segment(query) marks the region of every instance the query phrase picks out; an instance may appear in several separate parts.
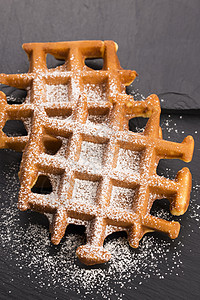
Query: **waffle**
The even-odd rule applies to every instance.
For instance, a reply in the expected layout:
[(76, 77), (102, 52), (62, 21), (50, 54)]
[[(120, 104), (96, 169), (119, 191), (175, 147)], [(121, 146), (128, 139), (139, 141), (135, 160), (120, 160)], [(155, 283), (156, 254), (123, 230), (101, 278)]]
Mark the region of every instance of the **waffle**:
[[(145, 233), (155, 231), (166, 233), (171, 238), (175, 238), (179, 235), (180, 223), (172, 221), (168, 221), (151, 215), (150, 210), (155, 199), (167, 198), (170, 202), (170, 210), (173, 215), (180, 215), (186, 212), (189, 203), (191, 184), (191, 175), (188, 168), (184, 168), (178, 172), (175, 181), (157, 175), (156, 170), (159, 160), (176, 158), (188, 162), (192, 159), (194, 144), (193, 137), (187, 136), (181, 144), (163, 140), (160, 125), (160, 104), (157, 95), (150, 95), (145, 101), (134, 101), (133, 97), (125, 93), (125, 86), (130, 85), (137, 75), (135, 71), (123, 70), (120, 66), (116, 53), (117, 45), (112, 41), (80, 41), (76, 42), (40, 43), (23, 44), (23, 48), (28, 55), (30, 66), (28, 73), (11, 75), (0, 74), (0, 83), (28, 91), (24, 104), (18, 105), (8, 105), (4, 93), (0, 94), (0, 148), (8, 148), (23, 152), (19, 175), (20, 185), (18, 208), (23, 211), (29, 209), (42, 213), (51, 215), (52, 219), (50, 223), (51, 241), (57, 246), (64, 235), (68, 224), (80, 224), (86, 227), (87, 244), (79, 246), (76, 252), (78, 257), (83, 264), (90, 265), (105, 263), (110, 259), (111, 255), (103, 246), (104, 240), (110, 233), (126, 230), (130, 247), (137, 248), (141, 239)], [(3, 130), (6, 120), (23, 120), (29, 135), (25, 137), (7, 137)], [(48, 194), (39, 194), (33, 191), (33, 187), (41, 176), (48, 176), (52, 186), (52, 192)], [(149, 119), (143, 132), (137, 133), (129, 131), (129, 120), (136, 117), (144, 117)], [(86, 66), (85, 58), (103, 58), (104, 63), (102, 70), (94, 70)], [(46, 63), (46, 57), (48, 53), (59, 59), (65, 60), (64, 65), (48, 70)]]

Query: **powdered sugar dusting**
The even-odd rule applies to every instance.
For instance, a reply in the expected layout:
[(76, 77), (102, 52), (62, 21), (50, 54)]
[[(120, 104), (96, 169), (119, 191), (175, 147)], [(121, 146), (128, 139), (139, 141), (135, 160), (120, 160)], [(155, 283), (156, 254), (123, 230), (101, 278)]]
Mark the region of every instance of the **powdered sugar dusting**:
[(103, 157), (106, 145), (104, 144), (100, 144), (83, 141), (82, 144), (81, 148), (81, 152), (80, 156), (79, 161), (81, 164), (89, 164), (94, 167), (102, 167), (103, 159)]
[(64, 85), (60, 84), (56, 85), (48, 85), (47, 83), (46, 87), (46, 91), (47, 95), (46, 100), (47, 98), (47, 102), (51, 103), (60, 102), (67, 102), (69, 101), (68, 96), (68, 85)]
[[(0, 235), (1, 243), (1, 251), (5, 252), (8, 259), (7, 263), (14, 261), (19, 274), (22, 268), (27, 276), (27, 282), (33, 282), (37, 289), (42, 290), (51, 288), (56, 297), (56, 287), (65, 292), (74, 291), (82, 298), (87, 299), (87, 295), (92, 295), (96, 290), (102, 298), (108, 299), (112, 295), (119, 299), (123, 299), (125, 290), (130, 288), (139, 289), (141, 284), (152, 276), (162, 279), (173, 274), (179, 275), (183, 272), (182, 265), (182, 250), (185, 244), (179, 239), (175, 240), (163, 239), (154, 235), (148, 235), (143, 238), (137, 251), (133, 249), (128, 245), (127, 238), (121, 237), (115, 240), (108, 238), (104, 247), (112, 253), (111, 259), (108, 263), (106, 268), (97, 267), (93, 268), (84, 267), (79, 264), (75, 254), (76, 248), (84, 243), (84, 235), (76, 233), (67, 233), (58, 251), (53, 254), (49, 250), (56, 246), (51, 245), (47, 226), (41, 225), (37, 223), (28, 222), (26, 226), (22, 226), (22, 221), (26, 214), (31, 217), (34, 213), (33, 212), (25, 213), (18, 211), (16, 206), (19, 183), (17, 175), (18, 168), (18, 164), (4, 166), (6, 170), (3, 175), (7, 180), (7, 184), (1, 191), (1, 198), (3, 197), (1, 213), (1, 231)], [(196, 199), (199, 197), (200, 185), (194, 183), (193, 192), (193, 197), (190, 202), (189, 211), (186, 215), (187, 227), (192, 228), (191, 220), (199, 225), (200, 213), (200, 207)], [(118, 191), (116, 192), (114, 206), (121, 205), (120, 200), (120, 195), (124, 194), (127, 200), (127, 206), (131, 205), (131, 200), (134, 195), (134, 190), (117, 187)], [(159, 208), (154, 214), (155, 215), (168, 220), (172, 218), (167, 210)], [(91, 197), (93, 200), (96, 188), (91, 186)], [(77, 187), (79, 188), (83, 180), (79, 180)], [(81, 190), (85, 191), (86, 182)], [(87, 154), (87, 143), (84, 150)], [(86, 198), (84, 194), (84, 201), (90, 198)], [(184, 228), (182, 228), (182, 236), (184, 233)], [(191, 236), (194, 232), (190, 230)], [(10, 282), (14, 279), (10, 277)], [(163, 270), (163, 264), (166, 264)], [(119, 201), (116, 200), (118, 196)]]
[(129, 169), (133, 171), (139, 171), (140, 162), (140, 158), (141, 154), (140, 153), (136, 151), (132, 151), (128, 149), (126, 149), (120, 148), (119, 151), (118, 161), (117, 164), (117, 168), (127, 170), (125, 169)]
[(99, 183), (97, 182), (90, 181), (86, 180), (82, 180), (76, 179), (75, 182), (72, 198), (72, 202), (74, 200), (82, 202), (88, 202), (92, 204), (95, 204), (95, 202), (98, 186)]
[(87, 100), (90, 101), (102, 101), (102, 100), (106, 101), (106, 96), (105, 85), (103, 84), (98, 85), (94, 84), (85, 84), (84, 87), (84, 91), (87, 95)]
[[(82, 268), (82, 270), (78, 264), (74, 255), (75, 251), (72, 252), (73, 246), (75, 249), (75, 243), (80, 242), (77, 237), (75, 241), (68, 239), (66, 243), (60, 245), (60, 249), (59, 254), (56, 260), (52, 256), (48, 251), (46, 252), (48, 244), (46, 237), (46, 227), (44, 226), (41, 227), (36, 224), (27, 226), (25, 231), (22, 226), (17, 227), (19, 219), (15, 214), (14, 218), (15, 208), (11, 206), (11, 210), (6, 210), (4, 215), (7, 214), (7, 216), (2, 223), (5, 227), (5, 232), (4, 236), (9, 236), (11, 241), (16, 243), (15, 247), (11, 247), (15, 256), (22, 258), (24, 264), (18, 264), (21, 260), (16, 259), (18, 268), (26, 267), (31, 269), (36, 266), (39, 271), (35, 277), (35, 279), (40, 278), (44, 279), (44, 273), (49, 278), (48, 285), (50, 284), (52, 286), (54, 282), (53, 279), (57, 280), (60, 273), (62, 276), (56, 284), (63, 287), (65, 290), (70, 289), (70, 287), (74, 288), (74, 282), (79, 286), (79, 293), (82, 288), (85, 292), (85, 294), (99, 287), (99, 291), (101, 292), (102, 296), (108, 298), (107, 296), (111, 294), (113, 293), (113, 289), (109, 291), (109, 294), (107, 292), (110, 286), (110, 282), (115, 281), (115, 283), (123, 287), (128, 285), (128, 279), (137, 278), (138, 265), (135, 265), (137, 258), (141, 258), (136, 251), (132, 250), (129, 260), (129, 249), (126, 251), (126, 245), (127, 241), (123, 243), (123, 239), (122, 239), (123, 248), (119, 248), (119, 252), (115, 253), (115, 249), (117, 249), (117, 244), (113, 243), (110, 244), (108, 240), (105, 246), (106, 249), (113, 249), (114, 254), (112, 260), (108, 264), (108, 268), (102, 270), (99, 266), (97, 273), (94, 272), (95, 269), (90, 269)], [(79, 153), (80, 147), (78, 147), (79, 142), (85, 133), (81, 130), (78, 118), (76, 119), (77, 123), (71, 124), (72, 128), (74, 126), (73, 130), (74, 136), (70, 142), (70, 146), (71, 154), (68, 161), (60, 162), (57, 158), (56, 162), (59, 166), (58, 167), (60, 173), (64, 168), (66, 175), (66, 170), (71, 174), (75, 170), (77, 176), (78, 171), (80, 176), (84, 177), (86, 173), (84, 169), (82, 173), (79, 172), (81, 167), (75, 168), (78, 164), (74, 157), (78, 157)], [(96, 197), (96, 193), (97, 189), (96, 186), (99, 183), (91, 181), (80, 179), (76, 179), (75, 182), (74, 194), (72, 196), (72, 202), (74, 198), (81, 201), (89, 201), (93, 202)], [(90, 98), (94, 101), (104, 100), (106, 93), (104, 89), (103, 85), (99, 86), (94, 86), (90, 84), (87, 88), (87, 84), (84, 91), (88, 96), (88, 101), (90, 101)], [(81, 93), (80, 86), (80, 80), (81, 80), (79, 76), (75, 76), (71, 78), (71, 83), (70, 92), (76, 100), (80, 99), (80, 103), (79, 109), (85, 112), (84, 107), (81, 97), (78, 98)], [(148, 256), (151, 248), (148, 248), (149, 245), (149, 241), (148, 237), (144, 237), (139, 249), (142, 249), (142, 260), (139, 260), (139, 264), (143, 266), (139, 273), (142, 279), (145, 279), (145, 271), (141, 272), (141, 270), (146, 270), (146, 265), (141, 263), (144, 263), (146, 258), (145, 253)], [(123, 188), (120, 191), (120, 187), (116, 192), (113, 187), (113, 191), (117, 194), (115, 200), (119, 198), (118, 202), (121, 206), (121, 197), (128, 199), (126, 200), (128, 208), (131, 204), (131, 200), (134, 196), (132, 190)], [(111, 138), (107, 136), (107, 140), (109, 140), (110, 150), (111, 148), (111, 154), (108, 158), (108, 168), (112, 168), (114, 160), (112, 162), (112, 157), (114, 152), (113, 150), (116, 145), (114, 140), (114, 135), (111, 134)], [(164, 243), (157, 253), (157, 247), (153, 247), (153, 253), (151, 252), (152, 257), (160, 258), (159, 262), (162, 261), (165, 256), (162, 251), (165, 249), (167, 254), (167, 248), (165, 248), (166, 243)], [(120, 84), (115, 84), (118, 82), (114, 80), (109, 80), (109, 84), (107, 86), (109, 87), (111, 96), (119, 93), (120, 89)], [(51, 95), (54, 94), (53, 98), (49, 97), (47, 92), (47, 102), (61, 102), (60, 97), (62, 97), (62, 92), (60, 96), (56, 86), (56, 92), (52, 90)], [(105, 228), (103, 222), (97, 221), (96, 239), (98, 240), (98, 234), (105, 234)], [(41, 70), (37, 69), (38, 76), (34, 79), (37, 87), (43, 82), (41, 80), (43, 75), (40, 76)], [(159, 275), (159, 278), (164, 278), (155, 259), (153, 262), (156, 267), (154, 275)], [(64, 132), (64, 127), (66, 124), (59, 123), (59, 119), (54, 122), (54, 128), (62, 127), (58, 130), (63, 130), (62, 135)], [(98, 141), (101, 140), (105, 140), (106, 133), (103, 129), (99, 132), (103, 135), (98, 137)], [(45, 155), (42, 156), (41, 161), (38, 159), (37, 163), (41, 163), (43, 158), (43, 167), (45, 170), (46, 166)], [(106, 173), (105, 178), (105, 186), (108, 187), (108, 173)], [(6, 243), (10, 240), (6, 238), (2, 238), (2, 245), (6, 245)], [(42, 109), (38, 116), (39, 123), (41, 122), (42, 118)], [(63, 265), (68, 267), (63, 275)], [(76, 61), (76, 55), (74, 58), (73, 54), (70, 59), (73, 61)], [(125, 168), (129, 168), (128, 161), (127, 163), (125, 158)], [(144, 184), (146, 184), (148, 180), (144, 180), (142, 189), (145, 190)], [(105, 289), (102, 290), (102, 281), (105, 287), (109, 287), (107, 288), (105, 293)], [(28, 245), (28, 251), (22, 251), (24, 246), (26, 250), (26, 245)], [(70, 265), (65, 261), (66, 257), (70, 258), (69, 261)], [(65, 98), (65, 102), (68, 101), (68, 91), (63, 94), (67, 95), (67, 101)], [(36, 143), (33, 141), (31, 147), (36, 147)], [(36, 201), (41, 199), (33, 200), (33, 207), (35, 204), (37, 205)], [(148, 277), (151, 273), (151, 268), (148, 268)], [(150, 165), (151, 158), (145, 161)], [(17, 233), (18, 227), (20, 232), (20, 239)], [(75, 177), (71, 176), (71, 185), (73, 182), (74, 178)], [(45, 203), (45, 204), (48, 209), (49, 209), (49, 202)], [(152, 265), (149, 262), (150, 258), (148, 257), (148, 267)], [(128, 258), (127, 256), (123, 259), (123, 254), (127, 255), (127, 252), (128, 251)], [(50, 160), (46, 154), (47, 164)], [(93, 130), (89, 130), (89, 134), (93, 134)], [(65, 255), (68, 249), (70, 254)], [(134, 262), (130, 259), (135, 256)], [(72, 64), (73, 67), (76, 67), (76, 63)], [(40, 252), (38, 254), (37, 249), (40, 248)], [(44, 287), (43, 280), (39, 279), (39, 283), (41, 280)], [(104, 194), (109, 190), (106, 188)], [(150, 241), (155, 238), (151, 236)], [(61, 260), (59, 260), (59, 256), (61, 253)], [(173, 242), (168, 242), (164, 241), (167, 243), (172, 244)], [(65, 279), (63, 285), (62, 282), (63, 278)], [(160, 252), (164, 256), (160, 257)], [(69, 215), (70, 210), (66, 211)], [(36, 243), (39, 247), (35, 248)], [(39, 129), (42, 129), (42, 126), (39, 126)], [(38, 238), (40, 238), (38, 244), (37, 244)], [(89, 242), (92, 243), (92, 237)], [(121, 294), (116, 296), (120, 298)], [(49, 123), (54, 121), (48, 120)], [(39, 245), (42, 240), (43, 244)], [(74, 267), (70, 270), (71, 265)], [(82, 126), (84, 122), (82, 118)], [(119, 135), (123, 135), (123, 133), (119, 133)], [(127, 156), (131, 156), (130, 152)], [(20, 244), (18, 244), (18, 240), (20, 240)], [(66, 250), (62, 253), (62, 249)], [(55, 273), (55, 277), (51, 274)], [(59, 200), (57, 205), (60, 205)], [(11, 230), (8, 230), (10, 225)], [(87, 127), (83, 125), (84, 129)], [(87, 156), (85, 153), (86, 159), (87, 161)], [(54, 205), (52, 209), (56, 208)], [(146, 243), (142, 244), (144, 240)], [(66, 288), (66, 281), (68, 286)], [(90, 176), (87, 177), (91, 180)], [(102, 138), (104, 133), (104, 139)], [(101, 174), (97, 176), (101, 177)], [(96, 219), (98, 219), (95, 213)], [(101, 230), (99, 230), (101, 224)], [(81, 239), (81, 245), (83, 242)], [(32, 240), (34, 243), (32, 246)], [(115, 245), (115, 248), (111, 248)], [(147, 247), (149, 251), (146, 251)], [(24, 252), (24, 255), (20, 254)], [(118, 261), (120, 258), (120, 264)], [(132, 269), (129, 269), (131, 265)], [(78, 273), (74, 273), (75, 270)], [(81, 280), (79, 279), (81, 274)], [(110, 130), (108, 128), (107, 132)], [(91, 139), (94, 138), (90, 136)], [(134, 161), (138, 159), (135, 158)], [(103, 197), (105, 195), (102, 193)], [(63, 200), (65, 195), (63, 195)], [(108, 219), (110, 217), (107, 215)], [(38, 232), (38, 227), (40, 229)], [(10, 223), (7, 221), (10, 220)], [(178, 253), (175, 254), (178, 256)], [(88, 273), (89, 275), (89, 280), (88, 277)], [(71, 216), (73, 217), (73, 213)], [(106, 221), (105, 219), (102, 221)], [(2, 231), (4, 232), (4, 228)], [(56, 270), (54, 269), (56, 266)], [(67, 279), (70, 277), (71, 279)], [(160, 229), (159, 227), (156, 228)]]
[[(22, 183), (20, 194), (21, 209), (25, 205), (24, 194), (29, 195), (32, 180), (28, 180), (32, 175), (32, 164), (36, 166), (37, 171), (44, 172), (47, 177), (51, 173), (51, 181), (54, 174), (62, 174), (58, 192), (55, 187), (49, 196), (30, 195), (28, 205), (34, 210), (56, 213), (56, 221), (52, 227), (52, 236), (60, 231), (60, 235), (57, 240), (52, 239), (56, 245), (65, 232), (60, 230), (60, 223), (65, 230), (67, 214), (72, 218), (85, 219), (94, 218), (90, 229), (89, 245), (81, 247), (80, 260), (92, 264), (107, 262), (110, 258), (110, 254), (103, 250), (103, 243), (107, 224), (116, 225), (116, 232), (119, 226), (124, 226), (125, 230), (136, 222), (142, 225), (136, 227), (141, 237), (144, 232), (142, 226), (148, 226), (147, 231), (162, 230), (161, 223), (168, 223), (151, 217), (146, 210), (146, 216), (140, 216), (140, 211), (130, 212), (118, 211), (116, 217), (112, 209), (106, 209), (106, 204), (109, 200), (113, 185), (138, 186), (137, 200), (143, 205), (145, 201), (149, 201), (147, 188), (155, 183), (148, 178), (151, 169), (157, 157), (153, 153), (157, 146), (157, 140), (152, 135), (153, 127), (146, 134), (154, 141), (149, 140), (138, 135), (135, 141), (138, 145), (141, 138), (141, 145), (146, 149), (141, 174), (129, 174), (130, 176), (116, 168), (119, 144), (123, 147), (130, 147), (130, 143), (134, 145), (134, 138), (128, 130), (128, 120), (124, 117), (125, 107), (115, 103), (118, 95), (125, 92), (126, 76), (124, 72), (118, 76), (114, 69), (118, 70), (119, 66), (116, 59), (111, 59), (112, 64), (107, 63), (106, 77), (97, 77), (95, 81), (90, 77), (85, 78), (82, 72), (82, 59), (79, 52), (72, 47), (70, 51), (70, 73), (68, 77), (70, 97), (67, 107), (71, 106), (72, 116), (63, 121), (58, 118), (51, 120), (45, 113), (45, 104), (41, 106), (42, 99), (47, 98), (47, 102), (60, 102), (64, 95), (68, 97), (68, 91), (62, 90), (68, 86), (58, 85), (50, 87), (44, 83), (54, 78), (55, 73), (44, 72), (42, 66), (35, 71), (33, 70), (34, 84), (31, 90), (31, 100), (35, 104), (28, 108), (34, 113), (31, 136), (37, 138), (40, 143), (31, 138), (26, 148), (28, 153), (21, 168), (27, 178)], [(92, 170), (92, 166), (86, 167), (78, 163), (80, 153), (81, 143), (84, 138), (98, 143), (107, 142), (108, 146), (105, 157), (105, 162), (102, 170)], [(50, 158), (47, 154), (41, 153), (41, 146), (43, 142), (40, 138), (44, 129), (52, 135), (70, 136), (69, 148), (65, 157)], [(86, 121), (89, 109), (93, 113), (104, 113), (110, 109), (109, 116), (112, 128), (107, 124), (103, 126), (87, 126)], [(120, 152), (119, 166), (123, 169), (137, 169), (137, 154), (125, 151), (125, 159)], [(97, 206), (88, 205), (87, 200), (93, 202), (97, 193), (93, 191), (97, 180), (103, 181), (98, 190), (99, 202)], [(129, 193), (125, 190), (117, 192), (116, 197), (121, 204), (121, 198), (125, 197), (125, 202), (131, 203)], [(172, 238), (178, 234), (177, 226), (172, 229), (166, 229)], [(70, 203), (71, 196), (76, 199), (84, 203)], [(172, 157), (176, 157), (177, 145), (171, 146), (174, 150)], [(33, 154), (35, 147), (40, 154), (37, 159)], [(113, 58), (116, 54), (115, 49), (111, 47)], [(49, 105), (48, 109), (52, 110), (56, 107)], [(174, 186), (179, 189), (178, 183), (173, 182)], [(63, 113), (58, 106), (58, 115)], [(152, 98), (144, 104), (149, 105), (149, 101), (156, 100)], [(86, 151), (83, 155), (87, 157), (83, 160), (88, 161)], [(137, 242), (137, 235), (131, 237)], [(35, 60), (40, 64), (40, 56)], [(180, 156), (184, 150), (179, 148)], [(163, 148), (169, 152), (164, 143)], [(143, 111), (143, 103), (139, 103)], [(159, 123), (155, 122), (155, 130)], [(105, 51), (105, 55), (110, 52)], [(99, 78), (104, 78), (104, 82)], [(127, 97), (123, 97), (126, 102)], [(102, 102), (107, 99), (107, 103)], [(83, 91), (87, 96), (83, 95)], [(155, 106), (158, 114), (157, 106)]]
[(112, 194), (111, 198), (110, 205), (116, 208), (128, 209), (128, 210), (132, 208), (132, 205), (135, 193), (135, 190), (127, 188), (120, 187), (114, 186), (112, 190)]
[[(16, 209), (17, 193), (19, 186), (17, 175), (17, 171), (18, 165), (8, 165), (7, 170), (4, 174), (8, 180), (8, 184), (1, 193), (1, 198), (4, 194), (4, 199), (11, 199), (11, 203), (4, 203), (1, 210), (1, 250), (5, 252), (9, 261), (15, 261), (16, 268), (20, 271), (22, 268), (27, 276), (27, 282), (33, 281), (37, 289), (42, 290), (51, 288), (56, 297), (56, 288), (58, 288), (66, 293), (70, 291), (75, 291), (83, 298), (87, 299), (87, 295), (92, 295), (96, 290), (103, 299), (109, 299), (110, 295), (113, 295), (119, 299), (123, 299), (123, 291), (131, 288), (138, 289), (143, 282), (153, 276), (162, 279), (175, 273), (178, 277), (182, 272), (182, 256), (181, 254), (184, 244), (177, 240), (161, 239), (155, 236), (145, 236), (142, 240), (137, 251), (129, 247), (126, 237), (108, 240), (105, 244), (105, 248), (112, 253), (112, 257), (106, 268), (97, 267), (93, 268), (82, 267), (78, 262), (75, 253), (76, 248), (80, 245), (84, 243), (84, 236), (77, 233), (67, 233), (58, 251), (52, 255), (50, 251), (52, 247), (49, 237), (48, 228), (44, 225), (28, 223), (25, 227), (21, 226), (21, 221), (25, 215)], [(190, 211), (187, 222), (190, 224), (190, 217), (198, 222), (200, 214), (200, 207), (193, 198), (190, 207)], [(200, 187), (196, 184), (194, 187), (194, 197), (199, 193)], [(28, 215), (30, 218), (33, 212), (29, 212)], [(165, 263), (165, 268), (160, 267)], [(122, 292), (119, 294), (120, 288)]]

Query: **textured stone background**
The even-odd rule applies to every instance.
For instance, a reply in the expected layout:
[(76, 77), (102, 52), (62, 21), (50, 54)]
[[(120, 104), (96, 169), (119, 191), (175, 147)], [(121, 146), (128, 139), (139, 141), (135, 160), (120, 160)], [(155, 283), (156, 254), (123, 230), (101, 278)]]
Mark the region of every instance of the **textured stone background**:
[(200, 72), (199, 64), (200, 42), (199, 36), (200, 28), (200, 4), (198, 0), (164, 0), (117, 0), (85, 0), (81, 1), (77, 0), (51, 0), (47, 1), (25, 0), (0, 0), (0, 37), (1, 45), (0, 50), (1, 72), (9, 72), (26, 71), (28, 67), (27, 58), (20, 46), (24, 43), (29, 42), (56, 41), (71, 40), (98, 39), (114, 39), (119, 45), (119, 56), (121, 64), (124, 68), (135, 69), (140, 75), (135, 85), (146, 95), (150, 93), (156, 93), (167, 100), (166, 107), (183, 109), (188, 108), (199, 108), (200, 82), (199, 84)]

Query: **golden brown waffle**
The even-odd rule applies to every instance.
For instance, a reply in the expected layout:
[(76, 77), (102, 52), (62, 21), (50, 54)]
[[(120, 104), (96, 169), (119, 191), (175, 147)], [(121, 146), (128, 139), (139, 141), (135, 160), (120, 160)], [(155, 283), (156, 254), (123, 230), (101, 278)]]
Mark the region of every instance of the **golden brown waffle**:
[[(27, 52), (30, 62), (30, 68), (28, 74), (0, 75), (0, 82), (18, 88), (28, 90), (28, 95), (24, 103), (20, 105), (8, 105), (5, 95), (1, 92), (0, 119), (0, 148), (7, 148), (24, 151), (19, 174), (21, 185), (18, 206), (21, 210), (31, 209), (43, 213), (50, 213), (53, 217), (52, 223), (50, 227), (52, 244), (58, 244), (65, 233), (66, 228), (69, 223), (86, 225), (87, 244), (79, 247), (76, 252), (80, 260), (87, 265), (107, 262), (112, 255), (103, 246), (104, 240), (110, 233), (123, 230), (127, 232), (129, 242), (131, 247), (138, 247), (139, 241), (146, 232), (157, 231), (166, 233), (172, 238), (177, 238), (181, 224), (177, 222), (170, 222), (151, 215), (150, 210), (155, 199), (168, 198), (171, 204), (171, 214), (176, 215), (181, 215), (187, 210), (191, 187), (191, 175), (187, 167), (179, 171), (175, 180), (169, 180), (156, 174), (156, 169), (160, 159), (167, 159), (178, 158), (188, 162), (192, 159), (194, 143), (191, 136), (186, 137), (181, 144), (163, 140), (160, 125), (160, 106), (158, 97), (154, 95), (149, 96), (145, 101), (134, 101), (133, 97), (125, 94), (125, 86), (130, 84), (137, 75), (135, 71), (128, 71), (121, 68), (116, 54), (117, 46), (113, 41), (80, 41), (78, 42), (41, 43), (24, 44), (23, 49)], [(29, 133), (27, 137), (7, 137), (2, 130), (8, 119), (23, 120)], [(48, 195), (43, 195), (32, 192), (32, 188), (40, 175), (46, 175), (50, 178), (53, 189), (52, 193)], [(128, 123), (130, 119), (136, 117), (145, 117), (149, 118), (148, 122), (143, 133), (136, 133), (129, 131)], [(85, 65), (85, 58), (104, 58), (103, 70), (93, 70)], [(54, 69), (48, 69), (46, 65), (46, 56), (48, 52), (56, 58), (65, 60), (65, 64)]]

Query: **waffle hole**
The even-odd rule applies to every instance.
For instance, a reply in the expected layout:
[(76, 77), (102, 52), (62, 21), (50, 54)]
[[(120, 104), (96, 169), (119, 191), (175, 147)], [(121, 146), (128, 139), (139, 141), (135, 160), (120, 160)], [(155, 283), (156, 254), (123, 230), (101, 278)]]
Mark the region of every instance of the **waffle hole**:
[(159, 200), (155, 200), (150, 211), (150, 214), (153, 216), (161, 218), (167, 220), (171, 220), (172, 218), (172, 216), (170, 214), (170, 204), (169, 200), (165, 199), (157, 199)]
[(60, 60), (56, 59), (53, 55), (49, 54), (47, 54), (46, 59), (46, 64), (48, 69), (56, 68), (57, 67), (65, 64), (65, 60)]
[(6, 94), (8, 104), (12, 105), (13, 104), (22, 104), (25, 100), (27, 96), (27, 90), (14, 88), (6, 85), (1, 84), (0, 86), (0, 90)]
[[(126, 238), (127, 240), (127, 233), (124, 229), (124, 232), (123, 230), (121, 231), (115, 231), (110, 234), (106, 237), (104, 241), (104, 245), (105, 245), (109, 242), (114, 240), (112, 239)], [(107, 225), (107, 228), (111, 227), (112, 225)], [(113, 226), (114, 231), (115, 229), (115, 227)]]
[[(126, 93), (126, 94), (131, 95), (132, 95), (132, 89), (133, 89), (132, 85), (127, 86), (125, 87)], [(135, 98), (134, 99), (136, 102)]]
[(39, 175), (35, 184), (32, 188), (31, 190), (33, 193), (42, 194), (48, 194), (52, 193), (52, 187), (49, 177), (45, 175)]
[(177, 159), (161, 159), (159, 162), (157, 167), (157, 171), (156, 171), (159, 176), (163, 176), (172, 180), (174, 180), (178, 171), (183, 167), (183, 162)]
[(150, 118), (137, 117), (132, 119), (129, 122), (129, 130), (136, 133), (143, 133), (145, 129), (147, 123), (149, 119)]
[(27, 132), (25, 128), (24, 123), (20, 120), (7, 120), (3, 129), (3, 132), (9, 137), (23, 136), (27, 136)]
[(85, 60), (85, 65), (91, 69), (96, 70), (102, 70), (103, 68), (104, 63), (103, 58), (88, 58), (86, 59)]
[(62, 145), (62, 141), (61, 140), (56, 138), (50, 137), (48, 139), (48, 137), (43, 140), (43, 144), (45, 149), (45, 153), (51, 155), (55, 155), (60, 149)]

